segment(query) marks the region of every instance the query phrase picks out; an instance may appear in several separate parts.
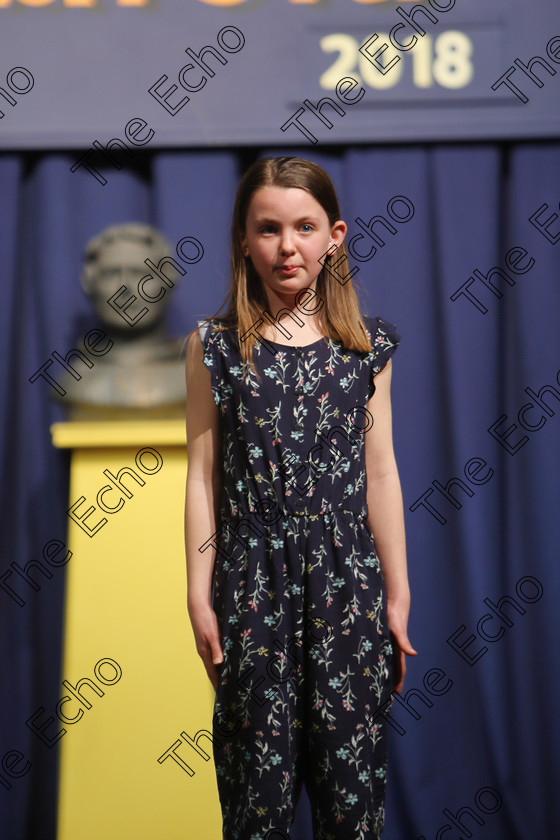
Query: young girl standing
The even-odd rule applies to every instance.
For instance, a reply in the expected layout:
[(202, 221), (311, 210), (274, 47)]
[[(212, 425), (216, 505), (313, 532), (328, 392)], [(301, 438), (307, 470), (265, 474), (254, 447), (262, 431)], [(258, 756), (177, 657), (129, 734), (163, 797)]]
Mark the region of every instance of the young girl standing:
[(232, 285), (226, 314), (201, 323), (189, 340), (187, 355), (187, 426), (188, 464), (185, 523), (189, 613), (198, 650), (215, 690), (213, 745), (225, 840), (287, 840), (303, 781), (312, 805), (313, 840), (375, 840), (383, 829), (386, 765), (384, 721), (380, 710), (403, 685), (405, 654), (415, 655), (407, 636), (409, 604), (402, 497), (392, 442), (390, 394), (391, 357), (400, 339), (391, 323), (362, 316), (348, 270), (344, 240), (346, 230), (330, 178), (318, 165), (296, 158), (259, 159), (242, 178), (236, 198), (232, 231)]

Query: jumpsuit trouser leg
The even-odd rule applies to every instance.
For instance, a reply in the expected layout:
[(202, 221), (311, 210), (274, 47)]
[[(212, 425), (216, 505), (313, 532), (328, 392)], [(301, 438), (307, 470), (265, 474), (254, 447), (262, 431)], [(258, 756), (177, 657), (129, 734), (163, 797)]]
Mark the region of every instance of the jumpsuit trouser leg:
[(254, 610), (260, 592), (249, 555), (227, 572), (215, 605), (222, 632), (225, 662), (220, 666), (214, 717), (214, 753), (223, 820), (223, 840), (289, 840), (294, 811), (304, 781), (312, 808), (313, 840), (378, 840), (383, 825), (386, 770), (386, 748), (383, 716), (374, 716), (391, 694), (391, 646), (386, 624), (383, 579), (371, 536), (362, 528), (347, 529), (346, 513), (337, 515), (337, 525), (356, 537), (342, 548), (332, 536), (328, 515), (312, 523), (300, 516), (292, 517), (293, 540), (283, 546), (281, 563), (261, 545), (260, 560), (267, 558), (268, 609)]

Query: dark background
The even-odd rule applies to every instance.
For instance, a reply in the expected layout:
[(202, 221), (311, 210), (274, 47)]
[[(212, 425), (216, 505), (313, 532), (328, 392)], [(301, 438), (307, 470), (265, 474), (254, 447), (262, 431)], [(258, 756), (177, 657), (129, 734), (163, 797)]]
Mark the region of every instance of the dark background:
[[(409, 634), (420, 655), (409, 664), (406, 689), (421, 689), (434, 706), (412, 698), (420, 720), (396, 707), (391, 716), (406, 733), (392, 732), (387, 825), (384, 837), (393, 840), (431, 839), (446, 821), (443, 808), (474, 807), (475, 792), (488, 785), (498, 791), (504, 804), (480, 826), (466, 819), (473, 836), (495, 840), (546, 840), (555, 835), (558, 741), (556, 699), (560, 685), (555, 661), (558, 632), (557, 588), (559, 433), (560, 409), (558, 318), (560, 300), (558, 250), (528, 219), (545, 202), (556, 208), (560, 142), (327, 149), (309, 156), (327, 169), (336, 184), (351, 233), (358, 230), (354, 220), (386, 213), (387, 202), (398, 193), (412, 200), (416, 212), (360, 270), (356, 278), (365, 313), (379, 314), (397, 324), (403, 338), (394, 360), (393, 393), (395, 446), (403, 487), (413, 602)], [(106, 171), (106, 188), (87, 175), (70, 177), (71, 155), (5, 155), (0, 161), (0, 269), (3, 280), (2, 341), (2, 550), (3, 568), (41, 558), (46, 541), (66, 538), (67, 466), (65, 455), (53, 449), (48, 426), (61, 416), (47, 383), (27, 381), (54, 350), (65, 355), (93, 324), (89, 305), (77, 282), (84, 243), (107, 225), (136, 219), (156, 225), (176, 244), (183, 236), (195, 236), (204, 245), (205, 258), (190, 268), (175, 293), (169, 320), (171, 331), (184, 336), (200, 318), (214, 312), (226, 291), (230, 214), (238, 177), (259, 150), (195, 151), (148, 155), (132, 170)], [(34, 593), (21, 582), (26, 604), (22, 608), (0, 589), (2, 658), (0, 754), (17, 749), (33, 764), (30, 772), (0, 790), (1, 835), (16, 840), (55, 837), (55, 754), (24, 725), (39, 705), (52, 710), (60, 695), (61, 624), (64, 572), (61, 568)], [(506, 594), (514, 596), (526, 614), (505, 606), (514, 623), (496, 643), (473, 642), (468, 651), (473, 657), (485, 643), (489, 650), (471, 666), (445, 642), (463, 623), (472, 634), (488, 606)], [(453, 303), (449, 297), (476, 269), (505, 268), (505, 253), (514, 246), (524, 247), (536, 263), (511, 286), (497, 279), (501, 300), (478, 282), (472, 289), (489, 311), (484, 315), (463, 296)], [(409, 510), (435, 479), (444, 485), (453, 477), (461, 478), (473, 495), (452, 489), (462, 507), (458, 510), (436, 490), (428, 499), (447, 521), (443, 526), (427, 509)], [(525, 387), (538, 391), (547, 384), (558, 392), (545, 397), (553, 417), (536, 408), (522, 416), (535, 427), (543, 415), (547, 423), (533, 433), (520, 430), (517, 413), (529, 400)], [(525, 434), (529, 440), (513, 455), (486, 431), (502, 415), (508, 415), (501, 431), (518, 424), (508, 441), (513, 447)], [(441, 668), (453, 684), (443, 696), (428, 695), (421, 680), (431, 668)], [(516, 583), (527, 574), (539, 579), (544, 594), (536, 603), (524, 604), (516, 594)], [(464, 466), (471, 458), (483, 458), (494, 472), (484, 485), (467, 482)], [(499, 626), (488, 622), (486, 632), (496, 635)], [(310, 840), (305, 828), (293, 840)]]

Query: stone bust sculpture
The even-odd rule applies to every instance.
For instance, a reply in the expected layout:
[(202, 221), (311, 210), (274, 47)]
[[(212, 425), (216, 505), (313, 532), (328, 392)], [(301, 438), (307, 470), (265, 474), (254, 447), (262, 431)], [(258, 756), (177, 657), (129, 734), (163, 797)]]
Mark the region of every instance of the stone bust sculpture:
[(181, 357), (182, 341), (166, 337), (164, 318), (178, 274), (187, 272), (171, 257), (172, 249), (168, 242), (155, 228), (139, 223), (112, 225), (89, 241), (85, 248), (81, 284), (99, 319), (99, 325), (112, 342), (108, 352), (95, 358), (93, 367), (77, 380), (68, 372), (60, 383), (67, 393), (63, 401), (72, 405), (72, 414), (98, 414), (101, 407), (114, 410), (103, 413), (118, 416), (119, 409), (142, 410), (145, 416), (150, 410), (171, 406), (184, 407), (185, 393), (184, 361)]

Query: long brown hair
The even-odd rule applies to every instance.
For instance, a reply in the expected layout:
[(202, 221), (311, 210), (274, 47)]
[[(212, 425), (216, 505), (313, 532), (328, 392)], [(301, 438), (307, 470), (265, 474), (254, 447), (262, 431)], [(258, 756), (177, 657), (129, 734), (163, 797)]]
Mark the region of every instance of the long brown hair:
[[(341, 218), (338, 200), (332, 183), (326, 172), (317, 164), (295, 157), (274, 158), (262, 158), (253, 163), (241, 179), (236, 195), (231, 232), (232, 243), (231, 258), (232, 283), (229, 290), (217, 313), (211, 317), (219, 322), (214, 329), (223, 330), (236, 327), (239, 336), (246, 335), (268, 310), (268, 303), (262, 283), (250, 259), (242, 254), (241, 238), (244, 234), (250, 202), (255, 191), (263, 187), (300, 188), (308, 192), (325, 210), (331, 226)], [(324, 266), (318, 275), (315, 292), (323, 304), (317, 315), (318, 325), (323, 335), (343, 344), (346, 348), (360, 352), (369, 352), (371, 348), (360, 311), (359, 303), (351, 278), (343, 285)], [(337, 274), (343, 278), (349, 273), (348, 256), (343, 242), (333, 255), (325, 258), (325, 265), (335, 260)], [(258, 339), (251, 333), (245, 340), (239, 342), (242, 360), (249, 363), (254, 373), (253, 348)], [(225, 315), (217, 314), (230, 301)], [(269, 321), (276, 322), (269, 312)]]

